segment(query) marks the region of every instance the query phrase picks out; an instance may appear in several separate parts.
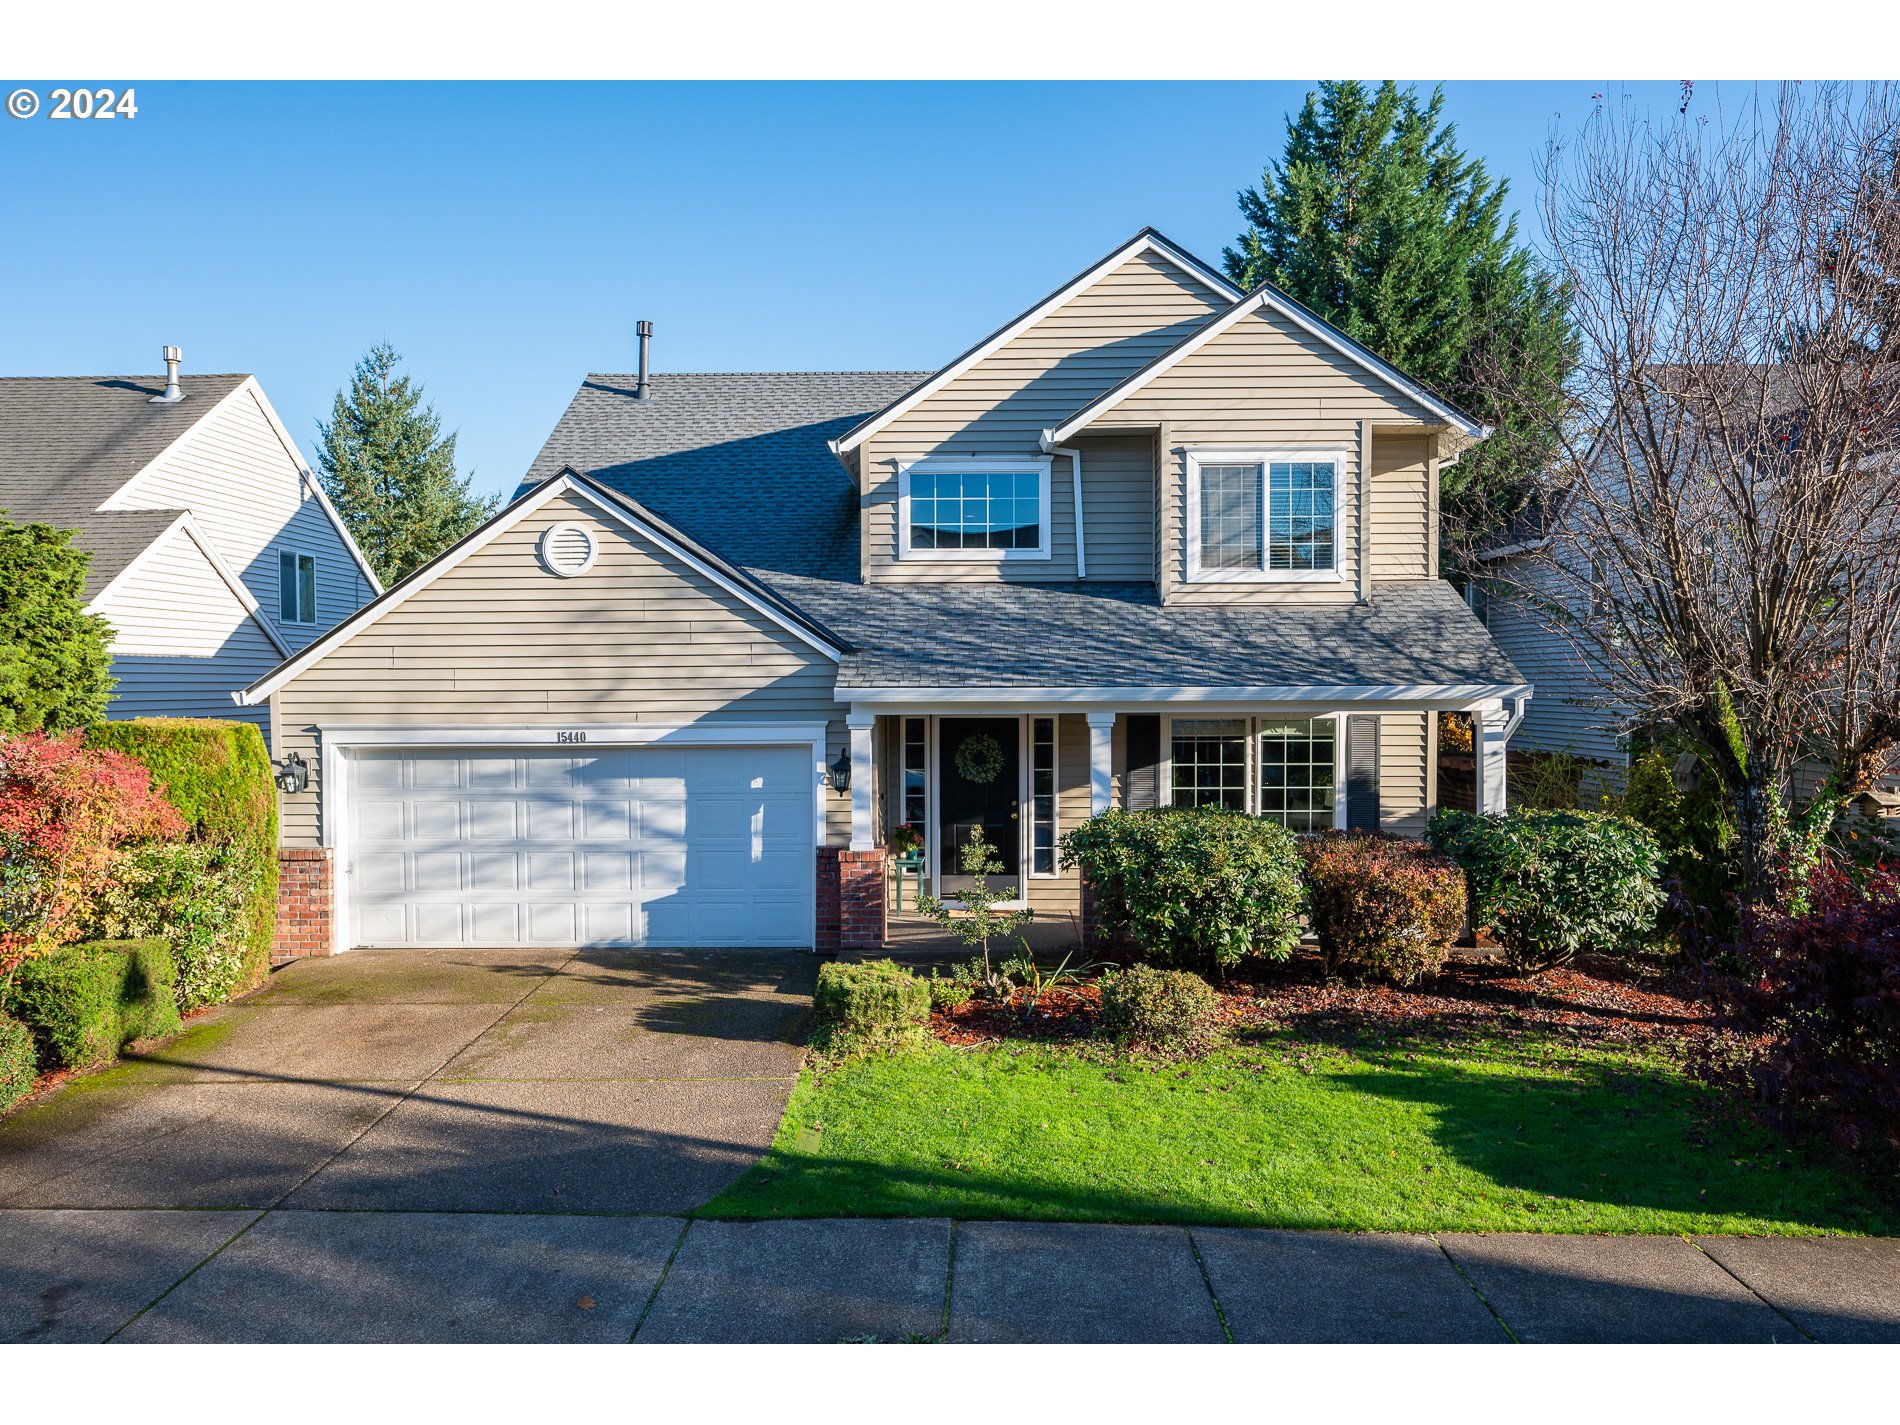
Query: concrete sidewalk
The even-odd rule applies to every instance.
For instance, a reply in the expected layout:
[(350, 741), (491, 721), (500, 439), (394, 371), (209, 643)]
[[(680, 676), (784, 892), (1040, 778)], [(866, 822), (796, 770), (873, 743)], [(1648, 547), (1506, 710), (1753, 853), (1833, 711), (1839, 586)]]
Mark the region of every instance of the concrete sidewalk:
[(333, 1211), (290, 1208), (256, 1211), (0, 1209), (0, 1340), (188, 1342), (844, 1342), (1900, 1342), (1900, 1243), (1894, 1240), (1344, 1234), (1177, 1227), (910, 1220), (727, 1222), (654, 1215)]

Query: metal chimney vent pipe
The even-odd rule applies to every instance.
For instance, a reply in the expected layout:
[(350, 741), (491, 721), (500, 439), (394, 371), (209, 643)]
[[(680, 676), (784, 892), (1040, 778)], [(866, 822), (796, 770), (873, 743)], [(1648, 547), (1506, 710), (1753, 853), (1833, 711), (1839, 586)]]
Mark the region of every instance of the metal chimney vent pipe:
[(179, 382), (179, 369), (182, 356), (181, 349), (176, 346), (167, 345), (161, 349), (167, 370), (165, 391), (161, 394), (150, 399), (152, 403), (176, 403), (185, 398)]
[(649, 395), (649, 359), (653, 325), (650, 320), (641, 320), (636, 324), (639, 342), (638, 373), (635, 395), (636, 399), (647, 399)]

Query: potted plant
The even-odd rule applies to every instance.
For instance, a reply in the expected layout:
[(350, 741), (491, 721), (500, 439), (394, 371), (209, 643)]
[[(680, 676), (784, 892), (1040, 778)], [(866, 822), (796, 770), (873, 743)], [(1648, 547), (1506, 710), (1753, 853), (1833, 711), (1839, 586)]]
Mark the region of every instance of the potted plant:
[(921, 856), (924, 848), (924, 838), (917, 828), (909, 825), (899, 825), (892, 830), (888, 842), (888, 850), (893, 857), (905, 859), (914, 859)]

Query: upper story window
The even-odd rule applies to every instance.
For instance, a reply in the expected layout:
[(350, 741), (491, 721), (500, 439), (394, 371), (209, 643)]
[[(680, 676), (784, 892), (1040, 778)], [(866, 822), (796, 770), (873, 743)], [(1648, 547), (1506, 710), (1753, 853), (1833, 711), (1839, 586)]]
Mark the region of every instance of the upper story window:
[(909, 464), (900, 469), (899, 516), (899, 558), (904, 559), (977, 560), (1050, 559), (1050, 461), (1045, 458), (999, 461), (946, 458)]
[(1188, 578), (1198, 581), (1335, 581), (1340, 578), (1338, 530), (1342, 459), (1339, 455), (1298, 452), (1191, 451), (1188, 462)]
[(280, 551), (280, 622), (313, 625), (316, 621), (316, 562), (314, 556), (293, 551)]

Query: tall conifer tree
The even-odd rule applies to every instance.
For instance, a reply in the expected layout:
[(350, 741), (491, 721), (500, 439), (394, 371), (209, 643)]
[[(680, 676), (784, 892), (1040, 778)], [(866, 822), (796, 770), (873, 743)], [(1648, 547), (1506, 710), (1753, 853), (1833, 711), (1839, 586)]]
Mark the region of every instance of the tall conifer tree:
[(356, 365), (349, 386), (336, 395), (330, 422), (319, 421), (318, 471), (325, 490), (379, 578), (387, 585), (405, 577), (480, 524), (494, 509), (498, 500), (471, 494), (468, 476), (455, 472), (455, 434), (442, 435), (440, 417), (423, 400), (423, 389), (406, 374), (396, 373), (402, 357), (386, 342), (375, 345)]
[(1245, 288), (1268, 280), (1375, 352), (1497, 429), (1444, 475), (1442, 495), (1447, 524), (1464, 536), (1479, 533), (1511, 514), (1553, 447), (1528, 403), (1551, 399), (1576, 358), (1564, 293), (1517, 237), (1515, 220), (1506, 215), (1507, 186), (1459, 149), (1437, 89), (1425, 100), (1387, 80), (1375, 89), (1354, 81), (1333, 81), (1309, 94), (1298, 116), (1288, 121), (1284, 156), (1264, 171), (1260, 185), (1238, 195), (1247, 228), (1224, 254), (1228, 275)]

